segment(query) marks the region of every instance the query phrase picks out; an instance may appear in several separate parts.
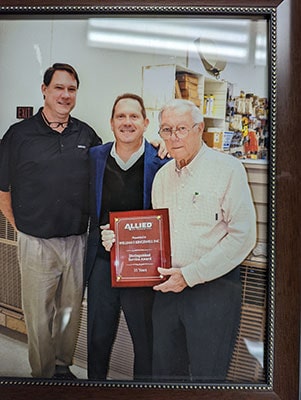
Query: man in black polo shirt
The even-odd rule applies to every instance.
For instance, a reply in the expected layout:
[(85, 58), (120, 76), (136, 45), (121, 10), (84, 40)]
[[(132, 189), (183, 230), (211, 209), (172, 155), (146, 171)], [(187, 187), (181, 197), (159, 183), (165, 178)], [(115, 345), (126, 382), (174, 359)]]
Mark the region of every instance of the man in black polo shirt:
[(85, 123), (69, 115), (75, 106), (79, 81), (77, 73), (71, 65), (57, 63), (46, 70), (41, 88), (44, 99), (44, 105), (33, 118), (14, 124), (9, 128), (0, 144), (0, 208), (5, 216), (18, 231), (18, 246), (22, 288), (22, 301), (28, 336), (29, 359), (33, 377), (68, 379), (75, 379), (69, 368), (71, 364), (77, 338), (83, 289), (83, 264), (86, 234), (89, 216), (88, 196), (89, 190), (88, 154), (90, 147), (101, 144), (101, 140), (92, 128)]

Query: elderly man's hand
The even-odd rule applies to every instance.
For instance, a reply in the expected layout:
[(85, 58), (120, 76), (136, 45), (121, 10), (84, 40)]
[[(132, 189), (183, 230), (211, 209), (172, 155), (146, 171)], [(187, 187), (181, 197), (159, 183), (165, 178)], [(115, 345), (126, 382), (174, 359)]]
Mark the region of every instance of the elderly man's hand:
[(109, 229), (111, 225), (107, 224), (106, 225), (102, 225), (99, 227), (103, 230), (101, 232), (102, 244), (106, 250), (106, 251), (110, 251), (112, 246), (115, 241), (115, 235), (114, 231)]
[(183, 276), (180, 268), (167, 268), (169, 269), (159, 267), (158, 270), (160, 274), (165, 276), (169, 276), (169, 278), (164, 282), (160, 284), (153, 287), (153, 289), (157, 291), (168, 292), (173, 292), (177, 293), (181, 292), (184, 288), (188, 286)]

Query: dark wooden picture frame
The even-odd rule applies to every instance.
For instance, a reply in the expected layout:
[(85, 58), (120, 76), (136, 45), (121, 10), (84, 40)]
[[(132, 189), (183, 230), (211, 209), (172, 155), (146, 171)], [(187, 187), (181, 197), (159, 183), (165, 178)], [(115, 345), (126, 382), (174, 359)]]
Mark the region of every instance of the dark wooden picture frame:
[(36, 399), (113, 399), (117, 398), (130, 399), (136, 397), (140, 399), (173, 399), (232, 400), (253, 400), (264, 399), (297, 400), (299, 396), (300, 319), (300, 231), (299, 224), (300, 208), (300, 196), (298, 186), (300, 175), (300, 168), (297, 164), (297, 156), (300, 145), (298, 139), (298, 96), (301, 90), (300, 79), (300, 51), (301, 27), (298, 20), (301, 16), (300, 4), (299, 0), (240, 0), (224, 1), (214, 0), (177, 1), (171, 0), (143, 1), (103, 0), (102, 2), (89, 0), (75, 0), (71, 3), (51, 0), (46, 3), (39, 0), (19, 1), (15, 0), (1, 0), (0, 14), (5, 15), (14, 14), (18, 15), (52, 13), (56, 15), (78, 13), (97, 13), (98, 8), (105, 12), (119, 14), (143, 14), (146, 7), (153, 7), (157, 13), (196, 13), (198, 8), (202, 8), (202, 12), (222, 12), (239, 15), (251, 13), (257, 10), (263, 13), (265, 9), (272, 10), (276, 17), (275, 30), (276, 38), (269, 38), (272, 45), (271, 53), (275, 56), (272, 74), (276, 74), (276, 86), (271, 85), (271, 96), (275, 96), (276, 101), (271, 120), (271, 127), (276, 134), (276, 140), (272, 142), (275, 166), (272, 162), (272, 195), (270, 199), (275, 212), (270, 221), (270, 235), (274, 240), (275, 245), (270, 248), (270, 256), (275, 262), (275, 270), (270, 283), (272, 301), (271, 310), (273, 333), (270, 338), (271, 359), (268, 385), (236, 385), (190, 386), (158, 384), (152, 386), (136, 383), (116, 382), (99, 385), (82, 382), (56, 384), (49, 382), (26, 380), (1, 380), (0, 395), (4, 400), (25, 398)]

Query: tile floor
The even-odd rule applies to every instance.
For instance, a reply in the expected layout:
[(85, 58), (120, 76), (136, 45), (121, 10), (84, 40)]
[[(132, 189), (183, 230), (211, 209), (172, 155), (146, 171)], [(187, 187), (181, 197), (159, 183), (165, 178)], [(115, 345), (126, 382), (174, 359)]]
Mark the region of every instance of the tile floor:
[[(27, 346), (26, 339), (25, 335), (15, 332), (3, 327), (0, 327), (0, 377), (30, 377), (30, 367), (28, 361)], [(74, 374), (80, 379), (86, 379), (86, 370), (77, 366), (72, 366), (71, 369)]]

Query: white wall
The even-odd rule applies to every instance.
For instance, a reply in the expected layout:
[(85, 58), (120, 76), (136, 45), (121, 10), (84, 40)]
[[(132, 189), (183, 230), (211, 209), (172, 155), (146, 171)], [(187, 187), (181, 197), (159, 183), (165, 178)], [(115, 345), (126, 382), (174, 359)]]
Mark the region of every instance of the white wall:
[(44, 71), (54, 62), (66, 62), (72, 64), (79, 73), (80, 85), (77, 101), (77, 105), (72, 114), (77, 117), (88, 122), (105, 141), (111, 140), (112, 136), (109, 125), (109, 121), (112, 105), (117, 96), (127, 91), (141, 94), (142, 72), (142, 65), (161, 63), (175, 63), (174, 57), (138, 54), (97, 48), (87, 46), (86, 41), (87, 20), (23, 20), (9, 21), (0, 21), (0, 86), (1, 90), (0, 125), (0, 137), (2, 137), (9, 125), (17, 121), (15, 117), (17, 105), (34, 106), (34, 112), (42, 105), (43, 100), (40, 88)]
[[(11, 124), (16, 122), (16, 106), (34, 106), (34, 113), (42, 105), (43, 101), (40, 89), (43, 74), (46, 68), (55, 62), (66, 62), (72, 64), (77, 70), (81, 81), (77, 101), (77, 105), (72, 114), (77, 117), (89, 123), (105, 141), (112, 139), (109, 123), (111, 107), (117, 95), (130, 91), (141, 95), (142, 81), (142, 65), (178, 63), (185, 66), (186, 61), (186, 53), (177, 57), (170, 55), (119, 51), (87, 46), (87, 19), (73, 19), (63, 20), (57, 19), (36, 19), (0, 20), (0, 95), (1, 99), (0, 116), (0, 139)], [(234, 83), (237, 88), (263, 96), (267, 96), (265, 77), (265, 69), (257, 70), (256, 74), (253, 66), (246, 68), (239, 65), (229, 64), (222, 77)], [(149, 137), (156, 133), (148, 132)]]
[[(232, 63), (228, 63), (225, 68), (220, 74), (219, 79), (229, 82), (233, 85), (233, 97), (239, 96), (241, 90), (246, 93), (251, 93), (260, 97), (268, 97), (268, 72), (266, 66), (257, 66), (251, 63), (243, 64)], [(190, 58), (189, 68), (214, 79), (214, 76), (208, 74), (198, 57), (195, 55)]]

